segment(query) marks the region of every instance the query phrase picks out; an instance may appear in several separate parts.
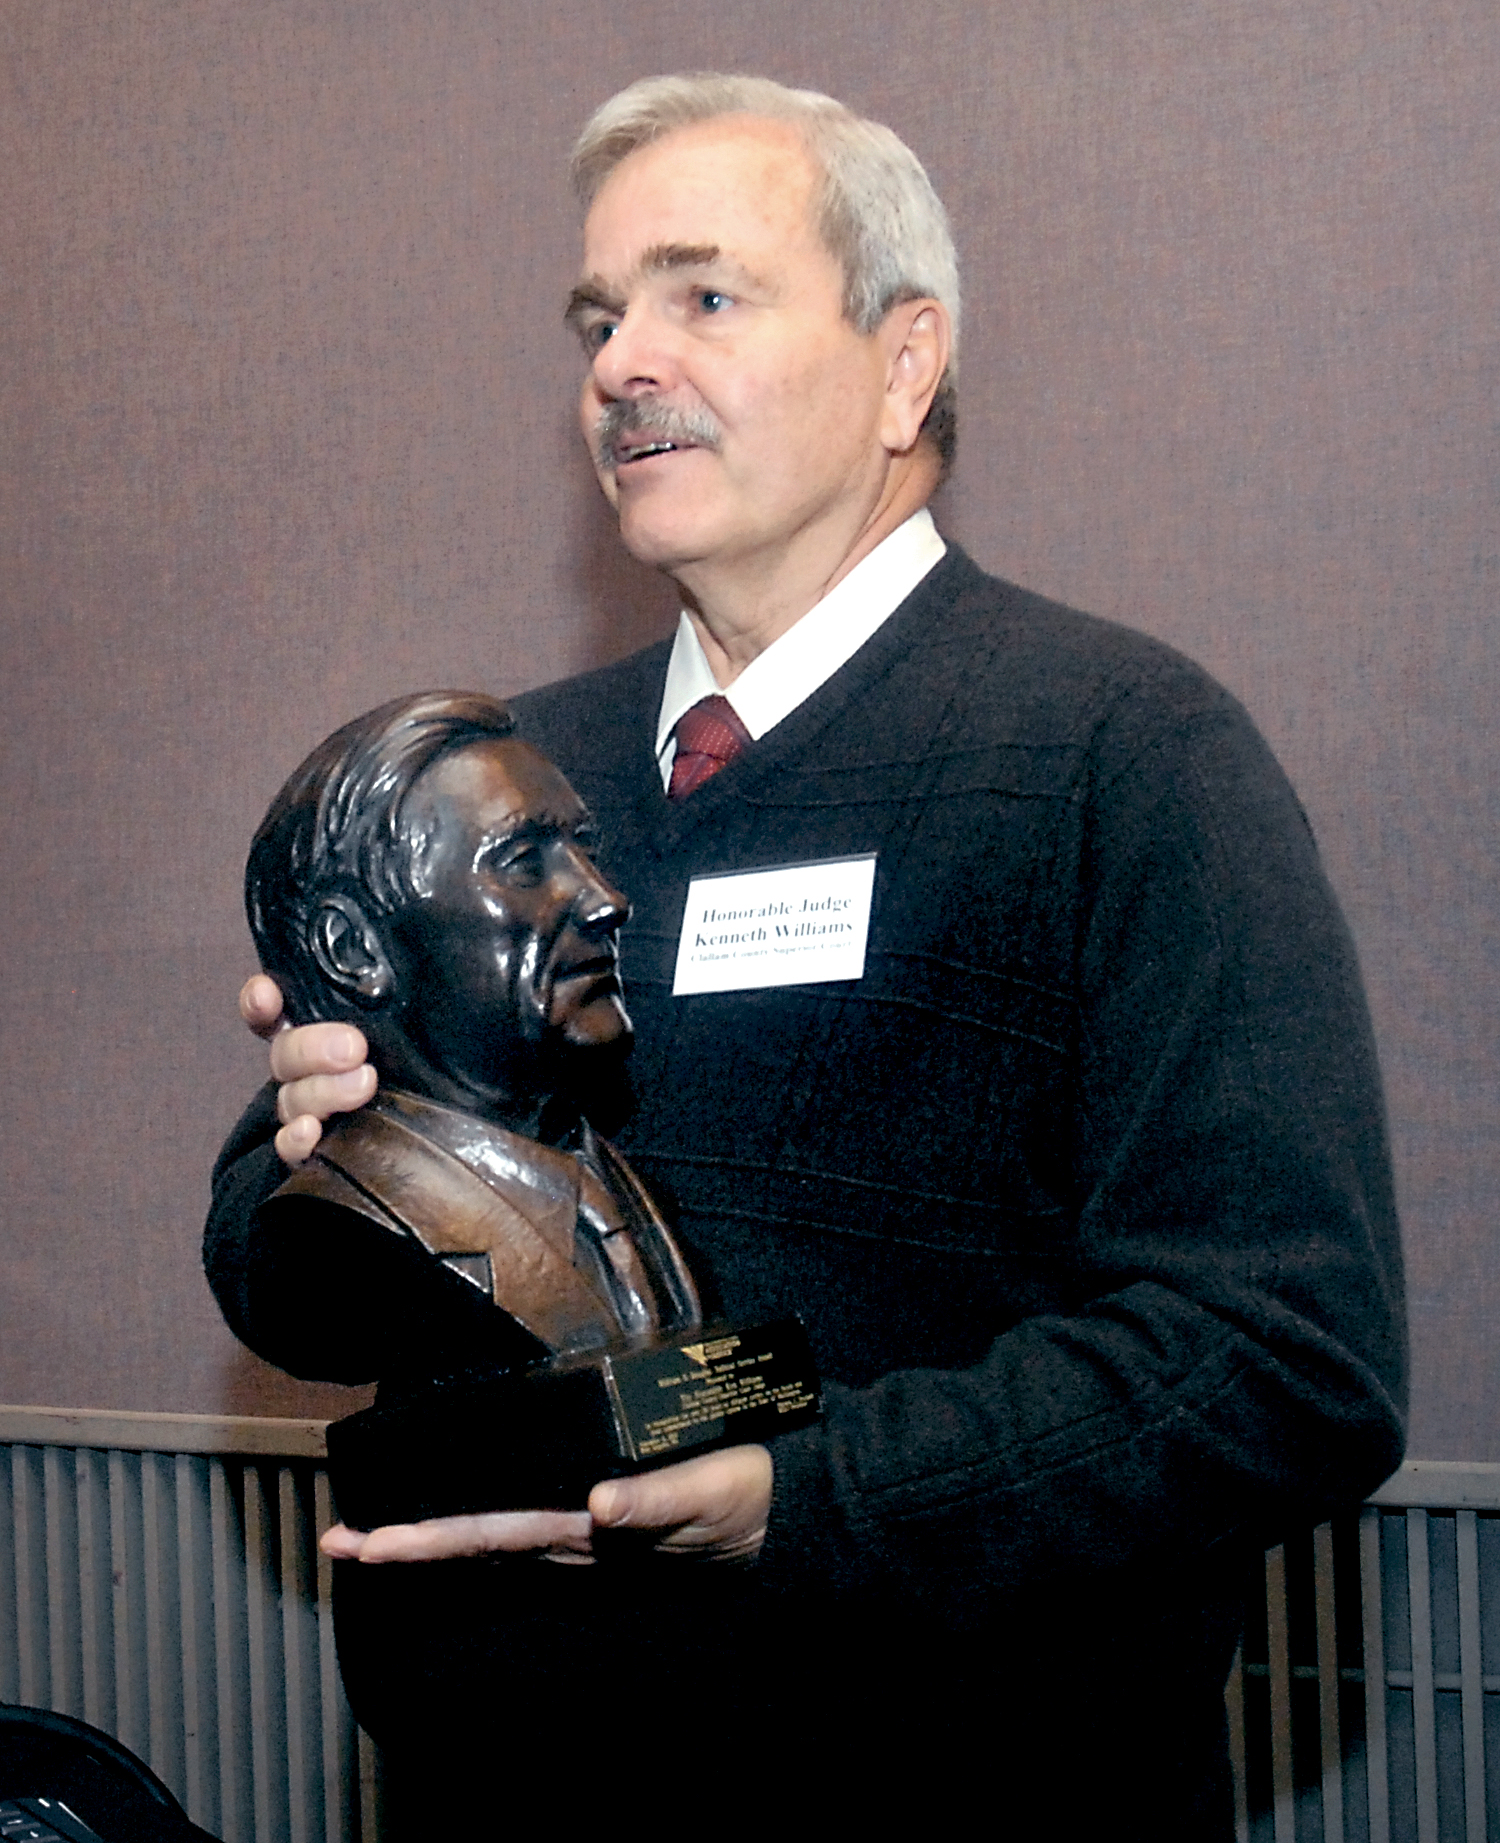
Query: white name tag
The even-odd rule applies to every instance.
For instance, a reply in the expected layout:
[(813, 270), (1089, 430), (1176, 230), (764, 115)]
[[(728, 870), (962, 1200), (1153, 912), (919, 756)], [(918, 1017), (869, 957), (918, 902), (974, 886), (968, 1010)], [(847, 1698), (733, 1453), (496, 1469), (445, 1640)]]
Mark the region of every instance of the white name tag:
[(674, 996), (856, 979), (863, 976), (876, 858), (870, 855), (694, 878), (689, 886), (673, 986)]

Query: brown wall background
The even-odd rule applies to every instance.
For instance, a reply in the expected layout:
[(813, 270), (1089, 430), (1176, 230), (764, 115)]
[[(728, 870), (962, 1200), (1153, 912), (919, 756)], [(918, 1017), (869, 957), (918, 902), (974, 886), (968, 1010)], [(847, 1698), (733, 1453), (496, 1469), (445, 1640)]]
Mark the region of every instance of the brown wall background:
[(961, 461), (943, 520), (986, 566), (1163, 636), (1200, 658), (1247, 702), (1298, 783), (1361, 946), (1387, 1075), (1411, 1266), (1418, 1454), (1500, 1460), (1497, 1071), (1496, 680), (1500, 20), (1492, 0), (1004, 0), (769, 0), (735, 12), (666, 0), (550, 0), (11, 0), (0, 15), (0, 467), (3, 724), (0, 1400), (144, 1409), (328, 1412), (346, 1393), (292, 1384), (235, 1348), (196, 1266), (209, 1161), (262, 1066), (234, 1020), (234, 991), (252, 964), (237, 895), (243, 847), (283, 774), (334, 724), (398, 690), (445, 682), (512, 691), (623, 652), (664, 630), (671, 599), (616, 552), (570, 424), (577, 363), (558, 321), (577, 234), (561, 171), (573, 131), (591, 106), (652, 69), (739, 66), (828, 89), (892, 124), (922, 153), (955, 218), (968, 298)]

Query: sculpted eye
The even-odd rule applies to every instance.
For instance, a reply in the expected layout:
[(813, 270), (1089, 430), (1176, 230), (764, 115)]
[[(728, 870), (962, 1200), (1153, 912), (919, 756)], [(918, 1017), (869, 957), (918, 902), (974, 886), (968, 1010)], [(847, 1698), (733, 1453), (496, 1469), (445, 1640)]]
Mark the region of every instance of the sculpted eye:
[(537, 844), (521, 844), (490, 857), (490, 870), (498, 880), (516, 887), (535, 887), (545, 879), (546, 871), (543, 852)]

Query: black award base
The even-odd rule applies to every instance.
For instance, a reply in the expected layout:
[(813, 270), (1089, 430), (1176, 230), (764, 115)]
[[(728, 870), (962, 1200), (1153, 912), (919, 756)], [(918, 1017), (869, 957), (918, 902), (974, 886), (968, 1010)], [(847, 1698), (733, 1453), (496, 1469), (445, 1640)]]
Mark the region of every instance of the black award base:
[(759, 1443), (818, 1418), (819, 1382), (801, 1322), (791, 1318), (752, 1329), (699, 1331), (680, 1341), (601, 1353), (493, 1378), (471, 1377), (393, 1406), (380, 1404), (331, 1424), (327, 1431), (330, 1480), (339, 1516), (351, 1528), (366, 1529), (448, 1515), (510, 1509), (582, 1509), (592, 1484), (729, 1445)]

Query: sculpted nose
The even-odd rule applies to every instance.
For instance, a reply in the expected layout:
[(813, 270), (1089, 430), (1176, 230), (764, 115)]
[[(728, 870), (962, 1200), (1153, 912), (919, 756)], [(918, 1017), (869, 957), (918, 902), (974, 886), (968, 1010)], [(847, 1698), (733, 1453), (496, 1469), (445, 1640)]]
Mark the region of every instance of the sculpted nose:
[(629, 916), (630, 906), (627, 898), (608, 881), (592, 862), (580, 855), (578, 866), (579, 875), (574, 905), (575, 922), (580, 931), (592, 938), (608, 938), (617, 933)]

